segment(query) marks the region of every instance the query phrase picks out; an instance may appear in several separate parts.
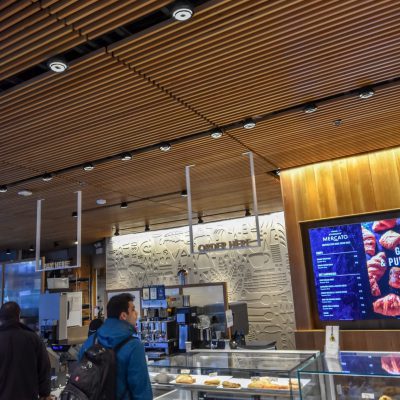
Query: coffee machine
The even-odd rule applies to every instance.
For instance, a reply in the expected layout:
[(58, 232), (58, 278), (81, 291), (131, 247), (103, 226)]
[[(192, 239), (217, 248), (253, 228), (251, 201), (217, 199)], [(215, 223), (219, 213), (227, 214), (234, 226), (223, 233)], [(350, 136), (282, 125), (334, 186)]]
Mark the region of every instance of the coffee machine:
[(181, 307), (176, 309), (176, 321), (178, 325), (178, 347), (179, 351), (185, 351), (186, 347), (185, 342), (189, 341), (192, 342), (193, 347), (198, 347), (199, 341), (200, 341), (199, 332), (197, 328), (198, 319), (197, 316), (201, 313), (199, 307), (188, 307)]

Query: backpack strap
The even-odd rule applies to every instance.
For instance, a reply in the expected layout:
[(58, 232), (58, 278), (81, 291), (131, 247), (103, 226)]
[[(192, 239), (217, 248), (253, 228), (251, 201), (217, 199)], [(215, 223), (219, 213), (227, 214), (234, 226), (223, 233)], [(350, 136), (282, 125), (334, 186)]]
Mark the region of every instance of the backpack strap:
[(135, 338), (132, 336), (130, 336), (128, 337), (118, 344), (112, 349), (116, 352), (117, 352), (126, 344), (131, 340)]

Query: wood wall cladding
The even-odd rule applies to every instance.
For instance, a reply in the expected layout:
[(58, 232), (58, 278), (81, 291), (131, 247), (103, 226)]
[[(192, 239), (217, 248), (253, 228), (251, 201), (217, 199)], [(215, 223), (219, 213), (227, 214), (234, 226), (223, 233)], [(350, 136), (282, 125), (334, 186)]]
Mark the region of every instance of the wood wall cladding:
[[(0, 185), (105, 157), (210, 130), (216, 126), (227, 124), (382, 81), (393, 80), (392, 84), (377, 90), (373, 98), (363, 101), (356, 96), (320, 106), (315, 114), (284, 113), (257, 124), (255, 129), (230, 129), (218, 142), (206, 137), (177, 145), (168, 154), (152, 151), (137, 155), (129, 165), (112, 162), (97, 167), (89, 175), (75, 169), (46, 183), (39, 180), (23, 185), (35, 192), (31, 199), (20, 199), (16, 194), (22, 184), (0, 195), (0, 215), (4, 229), (0, 230), (0, 248), (30, 246), (34, 237), (35, 198), (46, 197), (47, 230), (43, 237), (47, 244), (57, 241), (71, 241), (75, 233), (69, 217), (73, 207), (66, 198), (77, 189), (84, 190), (84, 208), (93, 209), (99, 197), (113, 203), (184, 190), (184, 167), (189, 164), (210, 164), (203, 177), (210, 185), (199, 192), (194, 200), (196, 211), (211, 214), (243, 210), (249, 204), (250, 192), (241, 171), (231, 167), (231, 159), (249, 150), (255, 153), (260, 208), (264, 213), (282, 209), (279, 185), (265, 173), (278, 168), (288, 168), (400, 145), (398, 131), (400, 124), (399, 82), (393, 79), (400, 76), (398, 36), (400, 3), (386, 0), (356, 0), (297, 1), (210, 0), (197, 6), (192, 20), (182, 23), (169, 19), (115, 42), (111, 34), (101, 48), (74, 60), (63, 75), (46, 72), (43, 62), (51, 56), (91, 46), (96, 38), (127, 23), (134, 24), (154, 11), (162, 12), (171, 0), (134, 1), (130, 0), (0, 0), (0, 78), (17, 85), (0, 93), (0, 132), (2, 155), (0, 162)], [(170, 199), (159, 202), (144, 202), (124, 213), (115, 209), (96, 210), (84, 215), (83, 227), (85, 243), (110, 235), (117, 226), (142, 229), (146, 220), (153, 224), (180, 224), (187, 210), (182, 201)], [(43, 74), (18, 85), (21, 77), (34, 67), (43, 69)], [(343, 119), (342, 127), (333, 127), (332, 120)], [(218, 163), (218, 174), (211, 166)]]
[[(309, 288), (307, 282), (305, 264), (299, 222), (303, 221), (353, 215), (400, 208), (400, 187), (398, 183), (400, 179), (400, 148), (395, 148), (337, 160), (286, 170), (281, 173), (281, 180), (291, 268), (292, 281), (297, 283), (292, 286), (295, 300), (296, 325), (301, 341), (302, 348), (307, 347), (306, 342), (307, 331), (314, 329), (309, 300)], [(310, 346), (313, 343), (310, 336)]]
[[(189, 283), (227, 282), (229, 301), (245, 301), (248, 305), (250, 331), (247, 340), (276, 341), (279, 349), (294, 349), (294, 319), (292, 294), (286, 243), (283, 212), (260, 216), (261, 246), (250, 249), (236, 250), (189, 255), (189, 236), (188, 227), (121, 236), (107, 240), (106, 257), (107, 263), (107, 290), (120, 289), (156, 284), (174, 285), (178, 284), (177, 271), (182, 268), (187, 269)], [(194, 227), (195, 249), (199, 243), (228, 242), (235, 239), (250, 239), (251, 247), (256, 245), (256, 238), (254, 218), (239, 218)]]

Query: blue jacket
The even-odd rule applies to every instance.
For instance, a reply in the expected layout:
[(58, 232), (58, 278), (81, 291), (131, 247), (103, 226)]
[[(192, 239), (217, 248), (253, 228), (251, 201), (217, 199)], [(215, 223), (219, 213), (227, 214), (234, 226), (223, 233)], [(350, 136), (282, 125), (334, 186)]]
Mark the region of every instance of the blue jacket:
[[(146, 362), (144, 347), (138, 338), (133, 336), (133, 339), (126, 343), (117, 353), (117, 400), (152, 400), (153, 398), (151, 385)], [(135, 334), (134, 327), (127, 322), (114, 318), (108, 318), (98, 330), (97, 335), (99, 343), (107, 348), (112, 348), (130, 336)], [(95, 335), (91, 335), (82, 346), (79, 355), (79, 359), (81, 359), (85, 351), (93, 345)], [(130, 393), (129, 397), (128, 389)]]

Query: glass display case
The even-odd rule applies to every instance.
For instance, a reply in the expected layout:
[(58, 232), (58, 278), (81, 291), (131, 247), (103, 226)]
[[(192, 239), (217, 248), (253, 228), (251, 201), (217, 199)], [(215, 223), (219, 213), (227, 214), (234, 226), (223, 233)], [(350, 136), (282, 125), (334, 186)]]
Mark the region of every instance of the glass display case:
[(173, 355), (169, 357), (149, 364), (149, 371), (154, 387), (171, 388), (175, 390), (158, 398), (163, 399), (183, 399), (187, 400), (198, 399), (255, 399), (259, 400), (276, 399), (281, 397), (286, 398), (299, 399), (299, 385), (304, 385), (308, 383), (308, 379), (302, 382), (298, 381), (297, 370), (303, 364), (316, 357), (316, 352), (280, 351), (269, 350), (259, 351), (248, 351), (244, 350), (230, 351), (208, 351), (204, 350)]
[(400, 353), (376, 352), (341, 352), (337, 359), (327, 358), (323, 355), (319, 355), (316, 359), (310, 360), (299, 369), (299, 377), (305, 384), (300, 387), (300, 394), (302, 399), (313, 400), (353, 400), (357, 399), (400, 400)]

